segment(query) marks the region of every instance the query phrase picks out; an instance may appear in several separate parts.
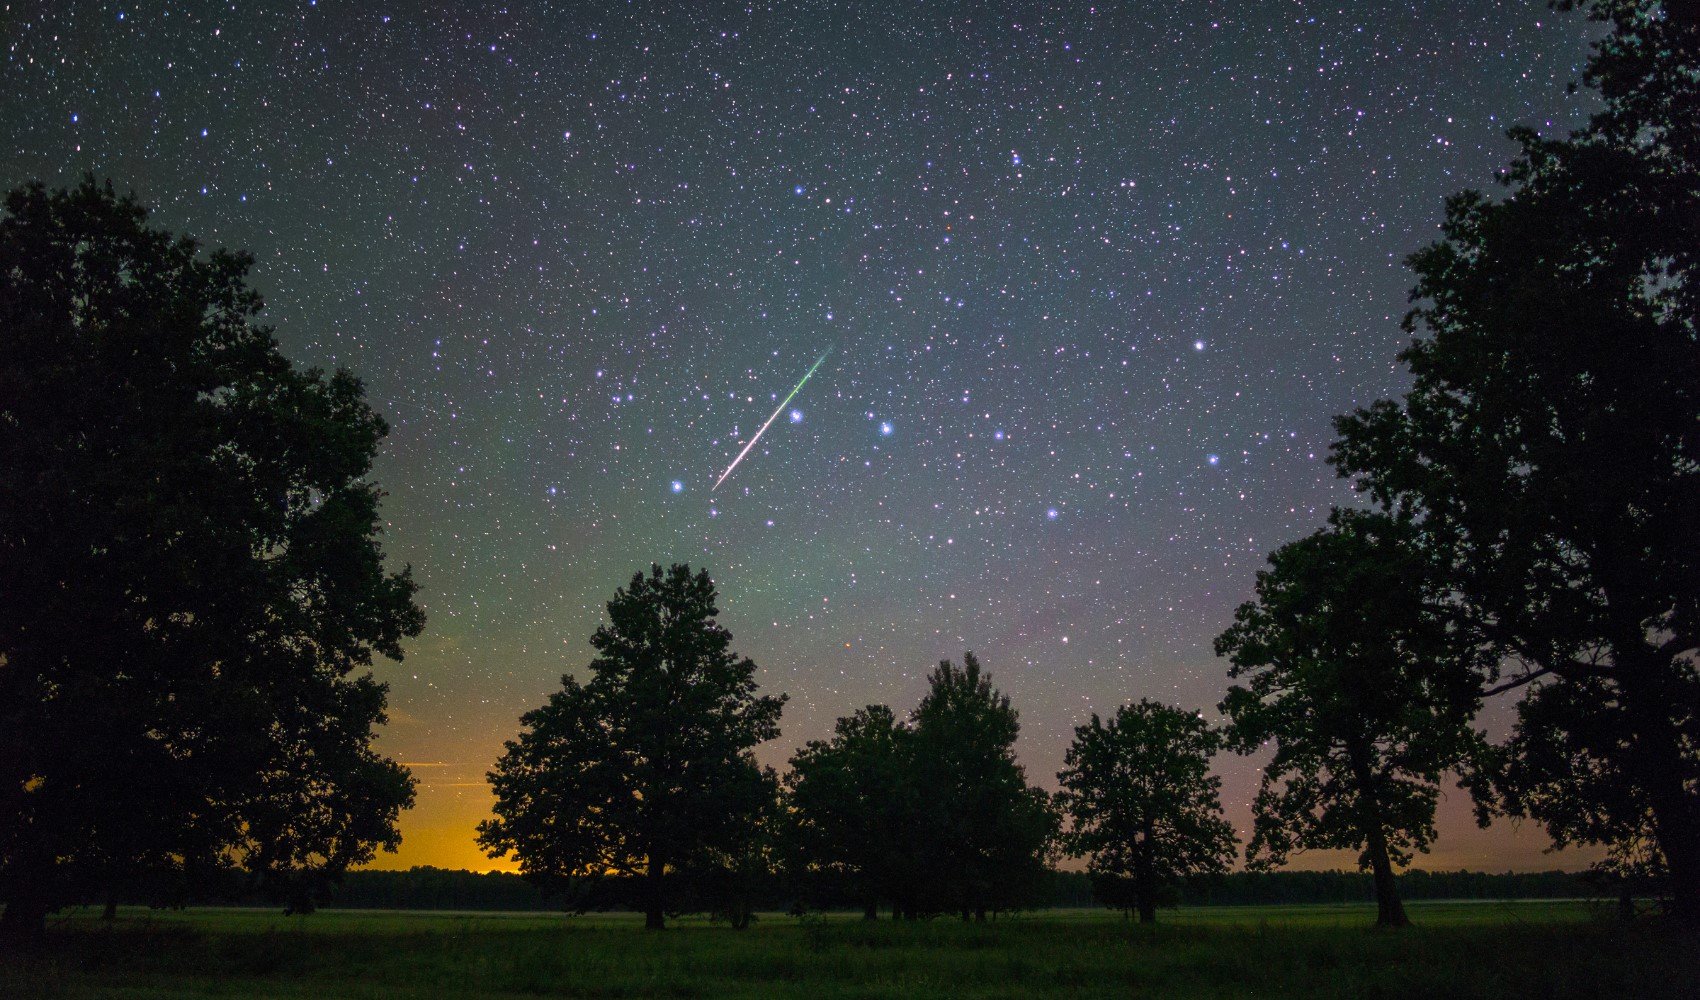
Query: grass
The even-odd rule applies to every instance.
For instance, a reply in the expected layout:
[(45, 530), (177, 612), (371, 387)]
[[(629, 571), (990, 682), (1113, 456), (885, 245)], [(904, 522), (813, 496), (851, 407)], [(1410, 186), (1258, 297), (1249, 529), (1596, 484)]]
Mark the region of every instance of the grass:
[(1156, 928), (1139, 927), (1105, 912), (1053, 911), (978, 926), (942, 919), (913, 925), (770, 916), (745, 933), (697, 920), (679, 920), (669, 932), (649, 935), (630, 917), (325, 911), (305, 918), (255, 910), (125, 911), (110, 925), (83, 913), (56, 920), (47, 944), (33, 951), (0, 953), (0, 997), (200, 998), (651, 997), (791, 997), (824, 1000), (845, 997), (1236, 997), (1469, 998), (1700, 997), (1700, 943), (1656, 924), (1622, 925), (1580, 902), (1412, 903), (1413, 928), (1396, 933), (1373, 930), (1373, 908), (1354, 906), (1243, 907), (1164, 911)]

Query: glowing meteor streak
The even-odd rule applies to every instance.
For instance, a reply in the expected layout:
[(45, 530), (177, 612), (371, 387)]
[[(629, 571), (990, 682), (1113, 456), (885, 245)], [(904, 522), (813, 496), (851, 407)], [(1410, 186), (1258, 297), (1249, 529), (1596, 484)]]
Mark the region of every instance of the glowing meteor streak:
[(804, 385), (831, 353), (831, 348), (827, 348), (797, 384), (756, 432), (727, 468), (714, 483), (709, 492), (713, 492), (733, 471), (755, 445), (766, 430), (783, 411)]

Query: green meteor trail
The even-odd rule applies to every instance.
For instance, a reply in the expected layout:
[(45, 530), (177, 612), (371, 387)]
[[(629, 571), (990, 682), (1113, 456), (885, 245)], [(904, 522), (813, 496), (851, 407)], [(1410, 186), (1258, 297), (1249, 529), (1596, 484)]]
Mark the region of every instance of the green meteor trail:
[(808, 370), (797, 384), (762, 425), (712, 486), (710, 492), (714, 491), (732, 472), (754, 446), (768, 427), (786, 407), (825, 360), (833, 349), (829, 347)]

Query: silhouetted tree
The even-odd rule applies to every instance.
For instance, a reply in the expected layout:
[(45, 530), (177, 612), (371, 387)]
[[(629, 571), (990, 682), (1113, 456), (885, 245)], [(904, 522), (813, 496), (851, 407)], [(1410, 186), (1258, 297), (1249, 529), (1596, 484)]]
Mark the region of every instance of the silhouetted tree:
[(624, 875), (643, 879), (647, 927), (660, 930), (668, 907), (666, 872), (694, 870), (709, 856), (738, 854), (760, 820), (762, 776), (749, 750), (776, 735), (785, 696), (758, 696), (754, 662), (730, 651), (732, 635), (716, 621), (716, 590), (707, 573), (677, 564), (637, 574), (607, 605), (607, 618), (590, 640), (597, 652), (584, 685), (568, 675), (546, 705), (523, 715), (521, 736), (509, 742), (489, 779), (496, 798), (494, 818), (479, 824), (478, 842), (493, 857), (517, 856), (522, 872), (540, 879)]
[[(1631, 744), (1637, 729), (1603, 678), (1579, 678), (1572, 683), (1534, 685), (1517, 708), (1517, 721), (1506, 744), (1492, 749), (1467, 779), (1485, 805), (1484, 816), (1497, 806), (1519, 815), (1538, 815), (1560, 848), (1577, 841), (1606, 845), (1607, 857), (1595, 867), (1601, 883), (1615, 886), (1625, 894), (1660, 895), (1667, 891), (1668, 869), (1658, 841), (1656, 820), (1642, 782), (1622, 770), (1635, 760)], [(1621, 905), (1627, 915), (1633, 912), (1631, 899)]]
[(730, 836), (705, 846), (681, 865), (681, 873), (704, 911), (742, 931), (753, 921), (758, 902), (773, 897), (778, 887), (786, 827), (786, 820), (779, 779), (774, 769), (759, 767), (750, 756), (747, 767), (740, 769), (737, 781), (724, 790), (727, 811), (746, 818), (745, 824), (730, 831)]
[(1040, 894), (1048, 872), (1046, 861), (1060, 824), (1047, 792), (1027, 785), (1023, 768), (1015, 761), (1014, 746), (1019, 730), (1018, 715), (1007, 696), (996, 690), (973, 653), (966, 653), (961, 669), (945, 659), (929, 677), (929, 690), (913, 714), (913, 776), (919, 813), (922, 907), (984, 918), (988, 911), (1016, 907)]
[(1231, 658), (1230, 676), (1246, 678), (1246, 684), (1232, 686), (1220, 708), (1230, 717), (1229, 742), (1243, 754), (1276, 744), (1254, 805), (1255, 827), (1246, 858), (1252, 867), (1281, 864), (1295, 850), (1341, 848), (1360, 850), (1360, 864), (1374, 874), (1379, 925), (1402, 926), (1408, 922), (1396, 892), (1393, 869), (1432, 843), (1434, 812), (1442, 773), (1463, 761), (1476, 743), (1468, 724), (1479, 702), (1479, 654), (1452, 628), (1445, 593), (1407, 523), (1383, 515), (1336, 510), (1327, 529), (1277, 549), (1256, 582), (1257, 599), (1238, 608), (1234, 625), (1215, 640), (1217, 654)]
[(1226, 871), (1238, 853), (1232, 826), (1223, 818), (1219, 795), (1220, 779), (1210, 773), (1210, 761), (1221, 745), (1221, 737), (1199, 715), (1148, 700), (1120, 707), (1107, 724), (1094, 713), (1087, 724), (1077, 727), (1059, 779), (1058, 804), (1070, 822), (1062, 838), (1067, 853), (1088, 858), (1095, 885), (1127, 889), (1131, 898), (1115, 897), (1117, 908), (1137, 910), (1141, 922), (1153, 922), (1160, 894), (1182, 877)]
[(792, 824), (793, 866), (812, 879), (829, 878), (834, 890), (861, 905), (867, 919), (875, 919), (880, 900), (909, 900), (921, 874), (916, 865), (917, 810), (912, 733), (886, 705), (871, 705), (836, 721), (832, 739), (811, 741), (793, 755), (785, 781)]
[(39, 934), (46, 913), (71, 898), (109, 898), (115, 883), (142, 872), (204, 873), (235, 863), (266, 879), (308, 868), (330, 876), (398, 844), (397, 814), (413, 800), (408, 771), (372, 750), (374, 727), (384, 722), (386, 689), (366, 672), (375, 655), (401, 658), (400, 640), (423, 626), (409, 573), (387, 573), (378, 543), (380, 490), (366, 478), (386, 425), (368, 406), (355, 376), (292, 368), (258, 318), (263, 303), (245, 281), (253, 259), (149, 228), (141, 205), (89, 180), (67, 192), (30, 185), (8, 194), (0, 224), (0, 887), (6, 932)]
[(1484, 777), (1475, 788), (1503, 793), (1503, 805), (1541, 820), (1559, 841), (1600, 841), (1640, 827), (1646, 813), (1669, 870), (1679, 916), (1700, 922), (1700, 471), (1700, 281), (1700, 36), (1695, 3), (1601, 2), (1584, 5), (1611, 29), (1595, 48), (1584, 81), (1598, 88), (1604, 107), (1583, 131), (1559, 140), (1514, 130), (1521, 152), (1503, 178), (1510, 192), (1498, 202), (1469, 191), (1448, 200), (1442, 240), (1412, 256), (1418, 305), (1405, 322), (1419, 337), (1402, 355), (1415, 384), (1401, 402), (1383, 401), (1340, 419), (1333, 462), (1382, 505), (1414, 514), (1430, 548), (1443, 557), (1468, 619), (1517, 667), (1506, 686), (1530, 685), (1520, 733), (1506, 749), (1512, 759), (1563, 745), (1589, 790), (1564, 791), (1566, 772), (1524, 765), (1521, 789)]

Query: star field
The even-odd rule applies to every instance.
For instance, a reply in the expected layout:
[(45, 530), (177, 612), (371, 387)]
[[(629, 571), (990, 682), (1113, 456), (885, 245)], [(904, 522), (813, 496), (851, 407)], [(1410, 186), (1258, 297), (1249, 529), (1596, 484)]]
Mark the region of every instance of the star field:
[[(869, 701), (911, 708), (934, 661), (976, 649), (1023, 714), (1022, 758), (1048, 786), (1076, 723), (1145, 696), (1214, 712), (1226, 675), (1210, 648), (1271, 548), (1314, 530), (1350, 493), (1325, 463), (1332, 414), (1400, 391), (1407, 254), (1434, 237), (1445, 194), (1490, 184), (1513, 123), (1565, 130), (1588, 110), (1564, 91), (1585, 58), (1589, 26), (1537, 3), (1175, 4), (491, 4), (423, 15), (412, 4), (321, 3), (30, 3), (1, 6), (0, 177), (66, 185), (88, 170), (138, 192), (163, 225), (257, 254), (256, 279), (286, 352), (301, 363), (353, 368), (393, 427), (376, 475), (387, 490), (388, 552), (415, 567), (430, 623), (403, 663), (378, 667), (393, 689), (385, 750), (414, 765), (422, 787), (398, 862), (484, 867), (470, 830), (489, 805), (482, 778), (519, 716), (589, 658), (587, 639), (611, 590), (653, 559), (706, 565), (721, 586), (723, 618), (772, 689), (792, 695), (770, 764)], [(1551, 867), (1532, 834), (1472, 831), (1462, 801), (1450, 801), (1432, 866)], [(709, 488), (816, 358), (833, 352), (720, 489)], [(1221, 760), (1231, 816), (1244, 831), (1256, 762)]]

